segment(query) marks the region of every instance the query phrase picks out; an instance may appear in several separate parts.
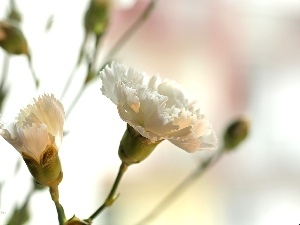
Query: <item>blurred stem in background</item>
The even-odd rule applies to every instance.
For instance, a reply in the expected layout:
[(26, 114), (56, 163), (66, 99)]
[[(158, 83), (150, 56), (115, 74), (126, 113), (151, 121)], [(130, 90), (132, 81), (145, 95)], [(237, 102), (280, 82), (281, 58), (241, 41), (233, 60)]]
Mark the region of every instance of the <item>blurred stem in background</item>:
[[(29, 218), (27, 207), (34, 190), (30, 190), (22, 207), (15, 207), (14, 212), (10, 220), (17, 221), (24, 221), (24, 224)], [(19, 171), (20, 171), (22, 159), (23, 158), (19, 157), (16, 163), (14, 171), (14, 176), (16, 176)], [(0, 183), (0, 210), (1, 208), (1, 204), (2, 190), (5, 184), (5, 182), (3, 181), (1, 182)], [(22, 225), (22, 223), (9, 223), (9, 222), (6, 224), (18, 224)], [(14, 217), (16, 218), (13, 218)]]
[(2, 108), (4, 100), (6, 96), (7, 90), (5, 87), (6, 80), (7, 80), (9, 64), (9, 55), (5, 53), (4, 54), (3, 62), (2, 73), (0, 82), (0, 113), (2, 110)]
[(120, 38), (116, 43), (110, 50), (105, 57), (105, 58), (107, 61), (100, 68), (104, 67), (107, 62), (111, 61), (111, 59), (124, 45), (134, 34), (147, 19), (150, 15), (154, 8), (158, 0), (152, 0), (148, 5), (140, 16), (132, 25)]
[(29, 220), (30, 216), (28, 206), (29, 206), (29, 202), (36, 189), (35, 190), (35, 186), (33, 186), (33, 188), (28, 192), (24, 202), (19, 208), (19, 206), (15, 206), (13, 213), (9, 219), (8, 220), (6, 224), (11, 225), (15, 224), (22, 225), (26, 223)]
[(34, 70), (32, 63), (32, 59), (29, 48), (26, 38), (21, 29), (20, 24), (22, 20), (21, 14), (17, 8), (14, 0), (10, 0), (10, 7), (6, 17), (6, 19), (0, 21), (0, 46), (5, 50), (7, 54), (16, 55), (25, 55), (27, 58), (29, 67), (35, 84), (35, 88), (37, 89), (39, 85), (39, 81)]
[(190, 174), (177, 186), (161, 201), (151, 210), (149, 214), (148, 214), (135, 225), (141, 225), (146, 224), (154, 219), (171, 205), (183, 192), (199, 179), (204, 172), (208, 170), (211, 166), (215, 165), (224, 154), (230, 152), (234, 150), (245, 140), (248, 135), (249, 131), (249, 121), (244, 116), (237, 119), (230, 124), (224, 133), (223, 139), (224, 145), (223, 147), (208, 158), (200, 162), (199, 166)]
[[(4, 87), (8, 76), (9, 61), (10, 59), (9, 52), (3, 47), (5, 51), (4, 54), (3, 62), (2, 67), (2, 74), (0, 78), (0, 113), (1, 113), (4, 100), (8, 91), (8, 89)], [(20, 23), (22, 19), (22, 18), (21, 14), (17, 8), (14, 0), (10, 0), (10, 4), (9, 9), (6, 15), (7, 19), (15, 21), (16, 23)], [(4, 45), (5, 47), (5, 40), (8, 36), (10, 36), (5, 33), (6, 29), (1, 26), (5, 26), (0, 20), (0, 32), (4, 30), (3, 36), (0, 36), (0, 46)]]
[[(85, 30), (84, 39), (80, 48), (78, 59), (66, 83), (61, 96), (61, 100), (64, 97), (73, 79), (75, 73), (77, 69), (81, 63), (84, 58), (87, 59), (89, 64), (94, 64), (96, 63), (100, 47), (100, 42), (103, 36), (107, 30), (110, 17), (111, 7), (112, 2), (106, 1), (102, 1), (90, 0), (90, 3), (84, 17), (84, 26)], [(95, 42), (94, 46), (93, 53), (87, 53), (87, 44), (93, 37)]]
[[(33, 186), (28, 192), (24, 202), (19, 208), (19, 206), (15, 206), (13, 213), (9, 219), (7, 220), (7, 224), (16, 224), (20, 225), (24, 224), (29, 220), (30, 216), (28, 208), (30, 200), (36, 190), (41, 190), (45, 187), (38, 184), (37, 184), (32, 178)], [(20, 170), (22, 161), (23, 161), (21, 157), (19, 157), (17, 162), (16, 163), (14, 173), (14, 175), (15, 177)], [(3, 187), (5, 183), (3, 182), (1, 183), (0, 184), (0, 198), (1, 196), (1, 190)], [(1, 197), (0, 199), (0, 210), (1, 208)]]
[(223, 147), (222, 149), (218, 151), (210, 157), (200, 163), (197, 169), (190, 174), (164, 198), (151, 210), (149, 214), (146, 215), (143, 219), (139, 221), (136, 225), (141, 225), (146, 224), (154, 219), (170, 206), (183, 192), (199, 179), (199, 178), (205, 171), (216, 163), (220, 159), (224, 152), (225, 152)]
[[(149, 3), (142, 13), (137, 19), (124, 33), (104, 58), (105, 62), (96, 70), (96, 60), (99, 53), (100, 44), (100, 40), (101, 36), (96, 36), (96, 40), (93, 57), (89, 63), (88, 70), (86, 74), (85, 82), (79, 90), (78, 94), (75, 97), (68, 109), (66, 113), (66, 118), (67, 118), (77, 103), (84, 91), (88, 84), (97, 77), (97, 73), (108, 63), (110, 62), (112, 57), (116, 54), (141, 26), (147, 19), (153, 10), (157, 0), (153, 0), (149, 2)], [(80, 61), (84, 54), (81, 49), (79, 59), (69, 78), (63, 91), (62, 98), (65, 94), (69, 86), (69, 85), (73, 78), (75, 72), (80, 62)], [(85, 37), (84, 42), (87, 41)]]

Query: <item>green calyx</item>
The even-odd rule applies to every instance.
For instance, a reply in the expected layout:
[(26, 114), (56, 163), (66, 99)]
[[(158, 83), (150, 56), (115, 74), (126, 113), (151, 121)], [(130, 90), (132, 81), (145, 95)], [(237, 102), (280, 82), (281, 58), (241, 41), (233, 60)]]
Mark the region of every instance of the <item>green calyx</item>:
[(22, 152), (22, 156), (30, 172), (34, 178), (39, 184), (44, 185), (50, 187), (56, 185), (57, 185), (61, 182), (63, 175), (60, 160), (59, 161), (58, 153), (55, 147), (47, 145), (45, 149), (41, 154), (40, 157), (40, 161), (38, 162), (28, 154), (26, 152)]
[(83, 221), (78, 218), (74, 215), (73, 217), (64, 223), (64, 225), (89, 225), (92, 223), (84, 220), (85, 221)]
[(127, 128), (121, 140), (118, 153), (121, 160), (128, 165), (138, 163), (147, 158), (161, 141), (155, 142), (156, 143), (150, 142), (152, 141), (147, 138), (146, 138), (139, 133), (133, 128), (129, 125), (127, 123)]

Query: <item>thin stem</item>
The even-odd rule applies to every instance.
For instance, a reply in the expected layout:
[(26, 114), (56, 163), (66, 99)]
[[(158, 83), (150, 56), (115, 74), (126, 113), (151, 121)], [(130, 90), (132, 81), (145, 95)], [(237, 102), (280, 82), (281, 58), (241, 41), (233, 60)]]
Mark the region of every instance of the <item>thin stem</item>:
[(62, 95), (61, 95), (60, 99), (63, 99), (66, 93), (69, 88), (72, 81), (75, 73), (79, 66), (82, 60), (82, 58), (84, 54), (85, 48), (87, 41), (88, 36), (89, 35), (85, 34), (80, 51), (77, 61), (72, 71), (69, 76), (67, 81), (63, 89)]
[(146, 20), (147, 19), (154, 8), (155, 4), (158, 1), (156, 0), (151, 0), (148, 5), (143, 12), (138, 18), (125, 32), (119, 39), (115, 44), (110, 50), (105, 57), (105, 58), (108, 62), (112, 56), (113, 57), (123, 46), (128, 40), (140, 27)]
[(2, 79), (0, 85), (0, 92), (4, 86), (5, 83), (7, 79), (8, 74), (9, 62), (9, 55), (7, 54), (5, 54), (3, 60), (2, 76), (1, 79)]
[(62, 225), (65, 223), (66, 219), (63, 207), (62, 206), (59, 202), (59, 194), (58, 185), (54, 185), (54, 186), (49, 187), (50, 194), (52, 199), (55, 204), (56, 209), (57, 211), (59, 224)]
[(100, 49), (101, 44), (101, 40), (103, 36), (104, 35), (96, 35), (95, 46), (94, 48), (93, 59), (91, 66), (91, 70), (95, 70), (97, 68), (95, 68), (97, 64), (97, 61), (100, 53), (101, 47)]
[(73, 100), (66, 113), (65, 119), (66, 118), (67, 118), (77, 103), (83, 93), (85, 89), (85, 86), (82, 86), (77, 94)]
[(58, 216), (58, 220), (60, 225), (63, 225), (65, 223), (66, 219), (63, 207), (62, 206), (59, 202), (54, 202), (55, 204)]
[(31, 71), (32, 76), (35, 84), (35, 88), (38, 89), (39, 85), (39, 81), (36, 75), (35, 71), (33, 67), (31, 56), (32, 55), (27, 55), (27, 56), (29, 67)]
[(9, 60), (9, 56), (8, 54), (4, 54), (3, 63), (2, 74), (0, 82), (0, 111), (1, 113), (4, 100), (6, 95), (7, 89), (5, 88), (5, 84), (8, 76)]
[(127, 169), (129, 165), (126, 164), (122, 162), (121, 167), (120, 165), (119, 171), (114, 183), (110, 192), (104, 203), (87, 219), (87, 221), (91, 221), (97, 216), (107, 207), (111, 206), (115, 201), (118, 197), (118, 195), (115, 195), (115, 193), (117, 189), (123, 175)]
[(145, 224), (149, 222), (155, 218), (161, 213), (178, 198), (181, 194), (197, 180), (206, 170), (208, 168), (215, 164), (220, 158), (223, 154), (224, 153), (223, 149), (216, 153), (200, 164), (198, 168), (190, 174), (177, 186), (161, 201), (152, 209), (149, 214), (137, 223), (135, 224), (137, 225), (141, 225)]
[(63, 89), (63, 91), (60, 98), (62, 100), (64, 97), (67, 91), (68, 90), (73, 79), (73, 77), (78, 67), (78, 65), (75, 65), (75, 66), (69, 76), (67, 81), (66, 81), (65, 85)]

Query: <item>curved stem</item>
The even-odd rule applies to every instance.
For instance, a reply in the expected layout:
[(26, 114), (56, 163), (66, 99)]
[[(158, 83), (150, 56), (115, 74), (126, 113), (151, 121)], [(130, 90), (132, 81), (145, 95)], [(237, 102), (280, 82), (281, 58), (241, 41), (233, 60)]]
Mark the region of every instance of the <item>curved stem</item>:
[(58, 216), (58, 220), (60, 225), (63, 225), (65, 223), (66, 219), (63, 207), (62, 206), (59, 202), (54, 202), (55, 204)]
[(176, 200), (179, 196), (199, 178), (206, 170), (217, 162), (223, 154), (224, 150), (222, 149), (210, 157), (200, 164), (198, 168), (190, 174), (177, 186), (161, 201), (154, 207), (150, 213), (146, 215), (143, 219), (139, 221), (136, 225), (142, 225), (147, 223), (154, 219)]
[(129, 165), (126, 164), (122, 162), (121, 167), (120, 165), (119, 171), (114, 183), (110, 192), (104, 203), (87, 219), (87, 221), (91, 221), (97, 216), (107, 207), (111, 206), (115, 201), (118, 197), (118, 195), (115, 195), (115, 193), (117, 189), (123, 175), (127, 169)]
[(57, 211), (59, 224), (62, 225), (65, 223), (66, 219), (63, 207), (62, 206), (59, 202), (59, 194), (58, 185), (54, 185), (54, 186), (49, 187), (50, 194), (52, 199), (55, 204), (56, 209)]

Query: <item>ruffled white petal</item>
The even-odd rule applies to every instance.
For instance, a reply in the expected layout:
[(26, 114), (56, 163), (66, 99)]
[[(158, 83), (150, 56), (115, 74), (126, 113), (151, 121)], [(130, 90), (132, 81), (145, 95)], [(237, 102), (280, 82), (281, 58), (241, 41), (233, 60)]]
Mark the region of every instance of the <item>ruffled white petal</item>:
[(25, 150), (23, 143), (18, 136), (18, 134), (16, 128), (15, 123), (11, 123), (7, 124), (1, 124), (0, 135), (8, 142), (17, 150), (21, 153), (22, 151), (26, 151)]
[(51, 142), (51, 134), (49, 134), (47, 128), (45, 124), (38, 124), (33, 123), (30, 127), (30, 125), (26, 125), (25, 127), (18, 127), (17, 130), (18, 134), (18, 138), (23, 144), (24, 149), (26, 149), (26, 153), (30, 155), (31, 157), (35, 158), (38, 163), (40, 159), (40, 154), (44, 151), (47, 145), (50, 145), (55, 144)]
[(102, 84), (103, 84), (101, 89), (102, 93), (108, 97), (113, 103), (117, 104), (118, 102), (118, 100), (116, 96), (114, 95), (115, 91), (115, 85), (119, 82), (121, 81), (121, 77), (117, 75), (120, 74), (124, 74), (126, 73), (126, 69), (124, 66), (116, 64), (115, 62), (112, 63), (112, 67), (105, 67), (104, 71), (100, 73), (100, 76), (102, 80)]
[(58, 147), (60, 147), (62, 139), (63, 132), (64, 118), (65, 113), (62, 104), (52, 95), (45, 94), (36, 99), (38, 100), (34, 99), (34, 104), (31, 104), (21, 110), (17, 118), (17, 126), (22, 127), (33, 124), (33, 123), (38, 124), (45, 124), (47, 128), (49, 133), (55, 137), (55, 141)]
[(127, 70), (123, 65), (113, 62), (111, 66), (107, 66), (100, 73), (100, 77), (102, 81), (102, 93), (114, 102), (117, 106), (120, 117), (141, 134), (153, 142), (164, 139), (168, 140), (177, 146), (189, 152), (193, 152), (197, 150), (217, 148), (217, 139), (208, 120), (206, 119), (205, 115), (200, 112), (200, 107), (196, 101), (191, 101), (187, 95), (177, 83), (168, 80), (162, 81), (159, 76), (149, 77), (144, 73), (138, 73), (131, 68)]
[(64, 115), (64, 110), (62, 104), (52, 95), (45, 94), (36, 99), (38, 100), (34, 99), (34, 103), (29, 105), (20, 111), (19, 115), (17, 116), (16, 121), (8, 124), (0, 123), (0, 135), (5, 139), (17, 150), (21, 153), (25, 152), (34, 158), (39, 162), (40, 155), (45, 149), (46, 145), (51, 145), (58, 149), (59, 149), (61, 142), (63, 133)]

